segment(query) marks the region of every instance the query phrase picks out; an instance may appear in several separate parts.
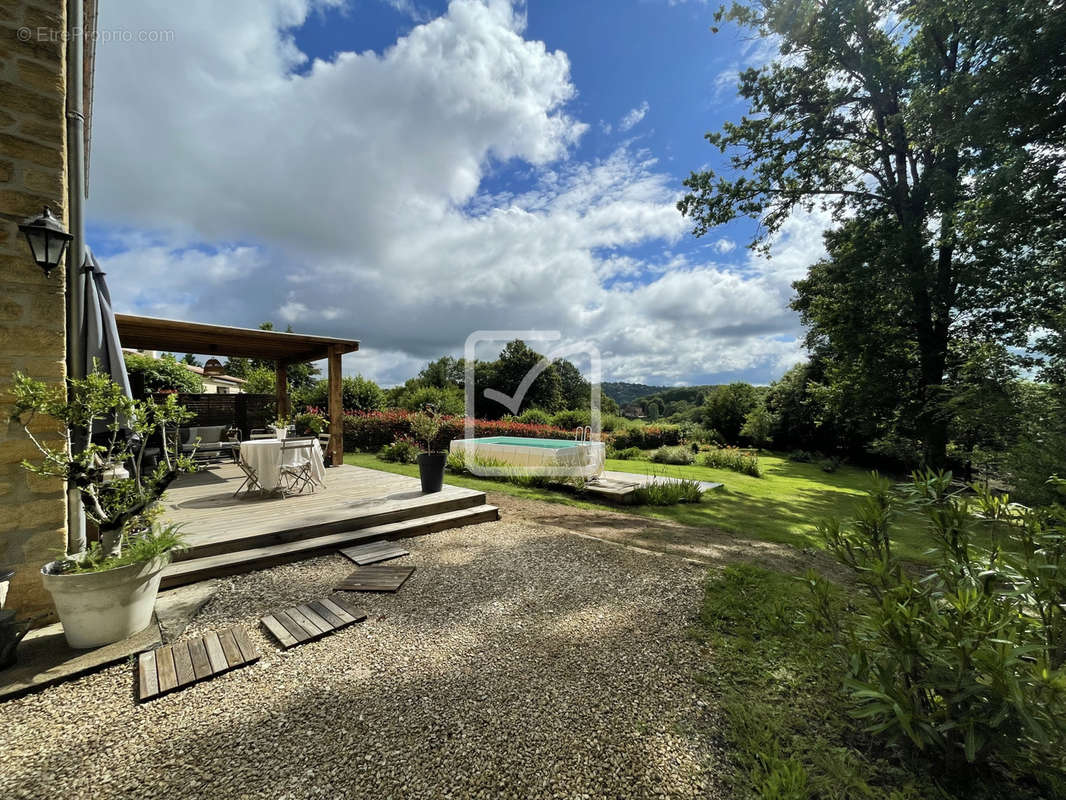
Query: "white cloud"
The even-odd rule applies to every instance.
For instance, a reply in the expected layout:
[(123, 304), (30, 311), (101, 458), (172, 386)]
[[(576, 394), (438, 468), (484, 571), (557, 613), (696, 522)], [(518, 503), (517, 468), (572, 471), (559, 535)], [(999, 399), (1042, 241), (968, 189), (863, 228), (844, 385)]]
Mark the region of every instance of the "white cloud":
[[(781, 230), (776, 260), (750, 258), (733, 266), (672, 253), (690, 228), (675, 209), (680, 184), (647, 153), (624, 146), (599, 161), (576, 161), (573, 148), (588, 127), (567, 110), (576, 93), (566, 55), (524, 38), (525, 17), (503, 1), (454, 0), (445, 15), (416, 27), (382, 53), (344, 53), (308, 64), (288, 33), (318, 7), (305, 0), (198, 0), (178, 6), (155, 0), (124, 9), (123, 25), (175, 29), (174, 41), (164, 45), (101, 44), (98, 56), (91, 214), (93, 222), (122, 227), (105, 262), (117, 307), (131, 312), (253, 326), (268, 318), (304, 331), (362, 339), (364, 349), (346, 359), (347, 368), (392, 384), (410, 376), (428, 359), (459, 350), (472, 329), (556, 328), (569, 338), (594, 340), (606, 354), (607, 376), (672, 382), (715, 372), (780, 368), (798, 353), (796, 316), (787, 309), (791, 279), (820, 252), (818, 218), (799, 218)], [(484, 179), (503, 163), (529, 167), (523, 188), (491, 194)], [(649, 110), (646, 102), (626, 116), (635, 125)], [(663, 254), (637, 257), (627, 248), (638, 247)], [(717, 257), (729, 254), (721, 239), (713, 248)]]
[(649, 103), (645, 100), (641, 105), (630, 110), (618, 123), (618, 129), (623, 132), (629, 131), (643, 120), (650, 109)]
[(736, 242), (729, 238), (723, 237), (713, 242), (712, 247), (718, 253), (724, 255), (729, 253), (736, 249)]

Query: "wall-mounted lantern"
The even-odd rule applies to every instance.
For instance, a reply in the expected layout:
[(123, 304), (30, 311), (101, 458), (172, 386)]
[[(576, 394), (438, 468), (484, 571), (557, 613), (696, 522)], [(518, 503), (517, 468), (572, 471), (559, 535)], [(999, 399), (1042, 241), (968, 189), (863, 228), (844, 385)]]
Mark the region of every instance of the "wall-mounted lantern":
[(19, 225), (19, 230), (25, 235), (35, 261), (44, 271), (46, 278), (61, 261), (67, 244), (73, 239), (73, 235), (66, 231), (59, 219), (54, 216), (47, 206), (40, 216)]

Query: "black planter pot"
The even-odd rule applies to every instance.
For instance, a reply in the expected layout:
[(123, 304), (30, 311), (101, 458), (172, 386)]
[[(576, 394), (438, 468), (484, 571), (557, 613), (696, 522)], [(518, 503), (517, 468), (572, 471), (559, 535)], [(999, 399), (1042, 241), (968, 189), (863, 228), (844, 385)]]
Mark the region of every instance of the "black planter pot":
[(421, 483), (423, 493), (436, 493), (442, 490), (447, 454), (442, 452), (419, 453), (418, 461)]

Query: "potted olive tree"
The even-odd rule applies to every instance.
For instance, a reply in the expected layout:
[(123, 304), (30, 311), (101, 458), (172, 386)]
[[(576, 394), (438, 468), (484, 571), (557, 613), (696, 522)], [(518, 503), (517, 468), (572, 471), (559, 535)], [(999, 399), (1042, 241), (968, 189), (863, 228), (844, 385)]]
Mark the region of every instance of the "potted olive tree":
[(423, 493), (434, 493), (442, 490), (444, 473), (448, 453), (432, 449), (441, 429), (440, 418), (434, 411), (430, 410), (416, 413), (412, 418), (411, 423), (412, 435), (423, 449), (417, 460), (419, 468), (422, 489)]
[[(83, 379), (67, 381), (68, 392), (16, 373), (14, 380), (14, 421), (21, 423), (42, 457), (39, 463), (23, 462), (25, 468), (36, 475), (62, 478), (78, 488), (88, 519), (99, 533), (83, 553), (74, 553), (45, 565), (41, 571), (43, 584), (52, 596), (69, 645), (75, 648), (95, 647), (121, 640), (141, 631), (150, 623), (160, 579), (174, 549), (182, 544), (176, 527), (159, 524), (159, 498), (180, 472), (193, 470), (190, 454), (182, 455), (180, 442), (171, 432), (193, 415), (177, 404), (176, 395), (142, 401), (130, 400), (107, 375), (95, 372)], [(89, 440), (81, 448), (70, 448), (42, 436), (41, 416), (59, 423), (58, 433)], [(161, 443), (161, 459), (149, 472), (142, 469), (149, 437), (156, 434)]]

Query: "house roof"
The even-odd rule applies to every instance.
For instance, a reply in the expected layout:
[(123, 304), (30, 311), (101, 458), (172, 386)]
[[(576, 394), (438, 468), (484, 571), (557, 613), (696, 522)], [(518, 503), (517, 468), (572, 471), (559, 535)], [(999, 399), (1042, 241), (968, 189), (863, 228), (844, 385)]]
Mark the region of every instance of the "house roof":
[(203, 367), (187, 364), (182, 364), (189, 370), (203, 377), (213, 380), (243, 384), (247, 382), (246, 379), (223, 374), (211, 375), (206, 375)]
[(234, 327), (122, 314), (117, 314), (116, 319), (120, 341), (123, 347), (181, 352), (208, 355), (255, 358), (284, 363), (300, 363), (325, 359), (331, 350), (343, 354), (359, 350), (358, 340)]

